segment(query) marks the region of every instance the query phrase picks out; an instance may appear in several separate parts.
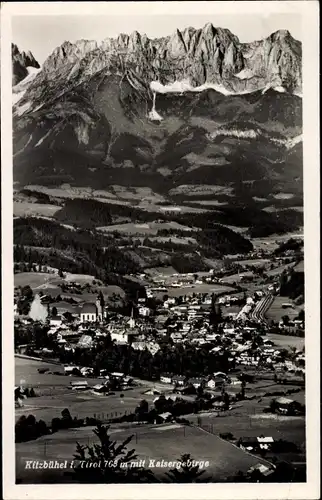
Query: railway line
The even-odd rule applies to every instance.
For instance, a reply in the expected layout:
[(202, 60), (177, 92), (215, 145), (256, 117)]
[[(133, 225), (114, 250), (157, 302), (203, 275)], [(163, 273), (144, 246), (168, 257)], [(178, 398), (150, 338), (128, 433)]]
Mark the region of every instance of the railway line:
[(264, 322), (266, 322), (265, 315), (267, 311), (272, 304), (274, 297), (272, 294), (269, 293), (263, 297), (256, 305), (254, 309), (251, 314), (251, 319), (255, 321)]

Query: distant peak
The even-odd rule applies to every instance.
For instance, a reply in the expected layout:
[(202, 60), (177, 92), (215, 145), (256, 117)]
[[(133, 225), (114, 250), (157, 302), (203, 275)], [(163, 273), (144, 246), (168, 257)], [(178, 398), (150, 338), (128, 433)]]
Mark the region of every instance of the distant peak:
[(136, 39), (140, 39), (141, 37), (140, 33), (136, 30), (135, 30), (131, 33), (130, 38), (134, 39), (132, 38)]
[(21, 52), (16, 44), (12, 43), (11, 47), (12, 49), (12, 54), (13, 76), (13, 85), (15, 85), (21, 81), (27, 76), (28, 76), (28, 72), (27, 68), (34, 68), (39, 69), (40, 67), (39, 63), (36, 60), (31, 52), (31, 51), (24, 52), (24, 51)]
[(182, 39), (182, 35), (179, 29), (177, 27), (173, 33), (171, 38), (177, 38)]
[(203, 31), (214, 31), (214, 27), (212, 23), (209, 22), (208, 24), (207, 22), (203, 28)]
[(292, 38), (292, 36), (289, 31), (284, 29), (280, 29), (273, 33), (271, 36), (273, 40), (282, 40), (288, 38)]

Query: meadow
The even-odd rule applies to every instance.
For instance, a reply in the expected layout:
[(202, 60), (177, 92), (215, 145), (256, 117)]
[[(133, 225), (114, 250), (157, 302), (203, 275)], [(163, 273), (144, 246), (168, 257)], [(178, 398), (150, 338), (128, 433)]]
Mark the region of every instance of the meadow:
[[(195, 460), (202, 461), (208, 461), (209, 465), (206, 469), (206, 474), (212, 475), (215, 481), (222, 481), (239, 470), (245, 472), (252, 466), (263, 460), (244, 452), (230, 443), (216, 436), (196, 427), (187, 427), (176, 424), (152, 425), (122, 425), (110, 427), (111, 438), (121, 441), (133, 434), (133, 439), (129, 446), (135, 449), (139, 459), (144, 460), (147, 468), (150, 463), (150, 459), (170, 461), (178, 460), (185, 453), (190, 453)], [(24, 468), (26, 460), (53, 460), (58, 459), (71, 461), (76, 448), (76, 441), (84, 445), (92, 444), (97, 441), (93, 433), (93, 429), (88, 427), (82, 429), (61, 431), (49, 436), (44, 436), (35, 441), (26, 443), (20, 443), (16, 445), (16, 468), (18, 481), (31, 482), (45, 481), (46, 472), (33, 470), (29, 471)], [(63, 481), (63, 471), (56, 470), (48, 472), (48, 482)], [(161, 479), (168, 468), (153, 468), (153, 472)]]
[[(290, 320), (295, 319), (298, 315), (301, 309), (301, 307), (294, 305), (292, 300), (287, 297), (275, 296), (272, 304), (268, 310), (265, 315), (267, 319), (272, 320), (279, 322), (284, 315), (289, 316)], [(293, 304), (293, 307), (283, 308), (283, 304)]]

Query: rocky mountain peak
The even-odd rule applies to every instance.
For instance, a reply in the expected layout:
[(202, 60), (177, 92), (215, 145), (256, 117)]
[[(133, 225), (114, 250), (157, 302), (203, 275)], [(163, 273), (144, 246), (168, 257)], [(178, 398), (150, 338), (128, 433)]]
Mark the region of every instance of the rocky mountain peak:
[(129, 37), (128, 43), (128, 47), (129, 51), (136, 51), (142, 49), (141, 42), (141, 36), (137, 31), (133, 31)]
[(34, 57), (31, 51), (24, 52), (24, 51), (21, 52), (16, 44), (12, 43), (12, 85), (14, 86), (28, 76), (28, 67), (36, 68), (40, 68), (39, 64)]
[(215, 29), (212, 23), (206, 23), (206, 25), (202, 28), (202, 32), (210, 37), (213, 37), (215, 33)]
[(290, 33), (288, 30), (280, 29), (282, 30), (278, 30), (271, 35), (272, 40), (275, 41), (280, 40), (280, 41), (284, 40), (288, 38), (292, 38)]

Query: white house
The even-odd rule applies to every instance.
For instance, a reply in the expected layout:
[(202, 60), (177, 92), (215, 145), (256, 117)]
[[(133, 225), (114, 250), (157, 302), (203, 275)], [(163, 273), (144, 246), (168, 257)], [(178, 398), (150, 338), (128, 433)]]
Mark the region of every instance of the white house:
[(160, 377), (160, 382), (165, 383), (171, 384), (172, 382), (172, 376), (168, 374), (162, 374)]
[(124, 329), (120, 330), (118, 329), (114, 329), (110, 332), (111, 340), (114, 341), (120, 344), (125, 344), (129, 343), (129, 332), (128, 332)]
[(188, 380), (188, 384), (190, 384), (194, 386), (197, 389), (203, 385), (204, 381), (204, 379), (200, 377), (193, 377)]
[(274, 439), (272, 437), (268, 436), (269, 437), (259, 436), (261, 437), (257, 437), (257, 440), (261, 449), (268, 450), (272, 445), (274, 443)]
[(213, 377), (209, 379), (206, 385), (207, 385), (207, 387), (211, 389), (215, 389), (215, 388), (217, 384), (216, 385), (216, 381)]
[(184, 386), (185, 385), (186, 377), (182, 375), (174, 375), (172, 379), (172, 383), (182, 386)]
[(125, 375), (124, 373), (120, 372), (115, 372), (111, 373), (111, 376), (118, 379), (122, 379)]
[(72, 390), (81, 391), (79, 390), (84, 390), (88, 389), (88, 382), (86, 381), (73, 381), (72, 383), (71, 381), (71, 386)]
[(142, 306), (143, 307), (139, 307), (139, 315), (146, 317), (150, 315), (150, 309), (148, 307)]
[(52, 318), (51, 316), (49, 323), (51, 327), (58, 327), (62, 326), (62, 320), (61, 316), (53, 316)]
[(70, 365), (66, 365), (68, 366), (64, 366), (64, 373), (67, 375), (71, 374), (74, 370), (75, 369), (79, 369), (79, 367), (78, 366)]

